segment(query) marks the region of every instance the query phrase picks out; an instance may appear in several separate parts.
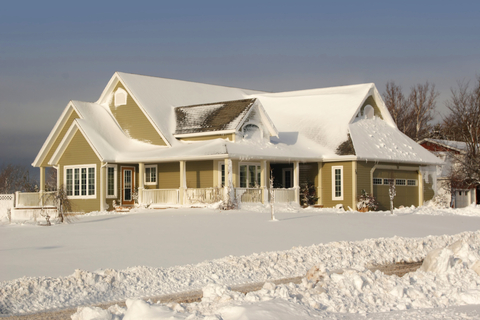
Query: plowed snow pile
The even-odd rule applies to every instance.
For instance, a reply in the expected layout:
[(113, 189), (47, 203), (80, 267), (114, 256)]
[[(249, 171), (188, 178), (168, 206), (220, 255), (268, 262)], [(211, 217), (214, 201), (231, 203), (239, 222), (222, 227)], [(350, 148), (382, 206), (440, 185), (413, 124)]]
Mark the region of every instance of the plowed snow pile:
[[(473, 304), (480, 304), (480, 279), (474, 270), (478, 267), (480, 247), (480, 231), (447, 236), (431, 236), (424, 238), (405, 238), (399, 237), (351, 242), (344, 241), (296, 248), (279, 252), (270, 252), (237, 257), (231, 256), (194, 265), (166, 268), (135, 267), (122, 270), (102, 270), (94, 273), (78, 270), (68, 277), (52, 278), (24, 278), (3, 282), (0, 291), (0, 306), (2, 314), (15, 314), (47, 309), (81, 305), (175, 292), (187, 289), (204, 288), (203, 302), (187, 305), (153, 305), (137, 300), (128, 300), (126, 309), (115, 307), (105, 311), (92, 308), (80, 309), (73, 319), (191, 319), (209, 317), (213, 319), (255, 319), (246, 315), (256, 311), (274, 312), (268, 317), (277, 318), (294, 314), (307, 318), (328, 313), (360, 313)], [(315, 264), (325, 278), (316, 284), (306, 280), (300, 285), (275, 285), (267, 283), (262, 290), (244, 295), (229, 290), (227, 286), (238, 283), (303, 275)], [(364, 266), (383, 263), (422, 260), (431, 250), (449, 247), (449, 249), (436, 250), (423, 270), (400, 278), (367, 271)], [(329, 272), (338, 269), (350, 269), (341, 274)]]

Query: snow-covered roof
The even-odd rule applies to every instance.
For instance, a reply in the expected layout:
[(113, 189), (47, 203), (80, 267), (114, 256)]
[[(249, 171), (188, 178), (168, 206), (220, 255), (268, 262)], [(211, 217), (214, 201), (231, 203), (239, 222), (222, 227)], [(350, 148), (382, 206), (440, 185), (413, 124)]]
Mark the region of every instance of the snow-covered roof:
[(386, 122), (393, 126), (396, 126), (384, 106), (373, 83), (364, 84), (317, 89), (288, 92), (260, 94), (254, 95), (261, 103), (277, 128), (279, 132), (298, 132), (321, 146), (325, 147), (334, 152), (339, 145), (347, 139), (348, 125), (355, 117), (359, 109), (370, 94), (375, 97), (378, 105)]
[(467, 145), (465, 142), (448, 140), (426, 138), (420, 141), (419, 142), (420, 145), (422, 142), (428, 142), (432, 143), (451, 149), (455, 150), (453, 151), (463, 152), (467, 151)]
[(372, 119), (362, 119), (349, 125), (349, 130), (356, 153), (357, 158), (376, 161), (387, 161), (436, 164), (443, 164), (443, 161), (404, 134), (396, 128), (389, 125), (384, 121), (377, 118)]
[[(351, 135), (356, 155), (350, 158), (419, 163), (437, 164), (440, 160), (404, 135), (397, 129), (376, 88), (372, 83), (329, 88), (276, 93), (272, 93), (145, 76), (116, 72), (96, 103), (73, 101), (72, 105), (78, 112), (81, 118), (74, 121), (74, 126), (82, 132), (102, 160), (109, 162), (154, 162), (222, 157), (245, 159), (253, 158), (313, 161), (347, 159), (336, 154), (337, 147)], [(124, 133), (107, 106), (117, 81), (121, 83), (167, 142), (168, 146), (157, 146), (132, 139)], [(254, 106), (260, 112), (271, 133), (271, 140), (232, 142), (220, 139), (187, 143), (176, 139), (174, 135), (212, 131), (235, 130)], [(365, 119), (357, 116), (368, 97), (373, 97), (381, 119)]]
[(248, 95), (262, 92), (260, 91), (214, 85), (170, 79), (125, 73), (120, 72), (116, 72), (105, 89), (97, 103), (104, 104), (108, 101), (109, 97), (117, 79), (123, 83), (133, 98), (162, 133), (168, 144), (173, 145), (179, 143), (174, 136), (176, 123), (174, 111), (174, 107), (212, 103), (223, 101), (246, 99)]
[(176, 127), (175, 134), (182, 134), (231, 130), (235, 130), (248, 113), (255, 101), (255, 99), (245, 99), (239, 100), (189, 106), (175, 108), (176, 122)]

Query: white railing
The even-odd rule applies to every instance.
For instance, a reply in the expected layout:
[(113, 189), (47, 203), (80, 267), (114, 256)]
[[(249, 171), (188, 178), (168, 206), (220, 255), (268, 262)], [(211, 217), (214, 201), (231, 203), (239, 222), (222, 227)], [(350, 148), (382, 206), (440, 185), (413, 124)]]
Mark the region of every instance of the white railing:
[(186, 200), (189, 204), (200, 203), (214, 203), (223, 200), (223, 188), (186, 188)]
[(16, 201), (15, 207), (30, 207), (51, 206), (55, 206), (53, 197), (52, 197), (55, 193), (55, 191), (51, 192), (42, 192), (44, 193), (36, 192), (17, 192), (15, 197)]
[(274, 198), (275, 203), (283, 203), (296, 202), (295, 195), (295, 190), (294, 188), (290, 188), (288, 189), (274, 189), (275, 200)]
[(253, 203), (257, 202), (261, 203), (262, 201), (262, 189), (258, 188), (235, 188), (235, 193), (237, 201), (245, 203)]
[(179, 204), (179, 189), (143, 189), (143, 198), (142, 200), (144, 204)]

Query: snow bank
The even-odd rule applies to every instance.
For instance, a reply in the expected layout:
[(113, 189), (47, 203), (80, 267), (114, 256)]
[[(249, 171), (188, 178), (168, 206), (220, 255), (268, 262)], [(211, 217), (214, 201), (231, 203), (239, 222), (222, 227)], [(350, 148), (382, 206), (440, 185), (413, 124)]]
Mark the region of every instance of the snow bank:
[[(356, 266), (341, 273), (331, 273), (324, 264), (316, 267), (310, 275), (310, 281), (305, 278), (301, 284), (276, 285), (267, 281), (261, 290), (244, 295), (230, 290), (226, 285), (210, 284), (203, 288), (202, 302), (189, 304), (152, 305), (141, 300), (127, 300), (127, 307), (123, 319), (297, 319), (316, 318), (321, 315), (326, 316), (330, 313), (372, 313), (398, 311), (423, 308), (444, 308), (449, 306), (471, 304), (480, 304), (480, 276), (471, 268), (479, 259), (478, 233), (462, 234), (461, 239), (449, 246), (432, 250), (427, 256), (421, 269), (417, 272), (408, 274), (401, 278), (394, 276), (388, 276), (378, 271), (373, 272), (361, 266)], [(95, 314), (95, 320), (111, 319), (116, 315), (122, 317), (120, 313), (103, 315), (95, 308), (81, 308), (75, 315), (75, 319), (82, 320), (93, 319), (83, 315)], [(391, 251), (391, 245), (398, 244), (397, 239), (389, 239), (384, 242), (386, 251)], [(339, 250), (347, 250), (356, 246), (339, 246)], [(418, 244), (427, 239), (416, 239)], [(365, 241), (355, 245), (369, 243)], [(364, 256), (364, 251), (357, 254)]]
[[(374, 239), (353, 242), (345, 241), (302, 247), (296, 247), (286, 251), (268, 252), (237, 257), (231, 256), (194, 265), (189, 265), (166, 268), (153, 268), (141, 266), (120, 270), (109, 269), (92, 272), (77, 270), (70, 276), (57, 278), (43, 277), (23, 278), (2, 282), (0, 288), (0, 314), (16, 314), (51, 309), (71, 307), (109, 301), (118, 301), (133, 297), (145, 297), (203, 288), (209, 284), (229, 285), (305, 275), (312, 266), (322, 263), (328, 270), (352, 268), (363, 270), (364, 266), (383, 263), (407, 261), (419, 261), (435, 248), (445, 247), (459, 240), (465, 241), (472, 252), (478, 252), (480, 247), (480, 232), (465, 232), (454, 236), (431, 236), (424, 238), (403, 238), (399, 237)], [(365, 271), (365, 279), (382, 277)], [(332, 285), (336, 283), (336, 276), (332, 276)], [(370, 304), (363, 309), (371, 310)], [(388, 304), (381, 307), (387, 309)], [(385, 282), (390, 283), (389, 277)]]

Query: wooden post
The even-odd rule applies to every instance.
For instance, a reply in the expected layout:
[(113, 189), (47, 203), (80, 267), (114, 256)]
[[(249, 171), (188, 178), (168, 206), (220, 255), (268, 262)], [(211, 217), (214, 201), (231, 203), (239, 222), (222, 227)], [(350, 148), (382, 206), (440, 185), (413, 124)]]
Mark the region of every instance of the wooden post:
[(185, 194), (187, 186), (186, 179), (186, 161), (180, 161), (180, 182), (179, 195), (180, 201), (179, 201), (182, 205), (186, 204), (186, 196)]
[(300, 195), (299, 176), (299, 163), (300, 162), (296, 161), (294, 163), (294, 184), (295, 196), (295, 200), (299, 205), (300, 203)]
[(144, 176), (145, 172), (145, 168), (144, 163), (139, 163), (139, 178), (138, 197), (138, 202), (139, 204), (143, 204), (143, 194), (145, 177)]

